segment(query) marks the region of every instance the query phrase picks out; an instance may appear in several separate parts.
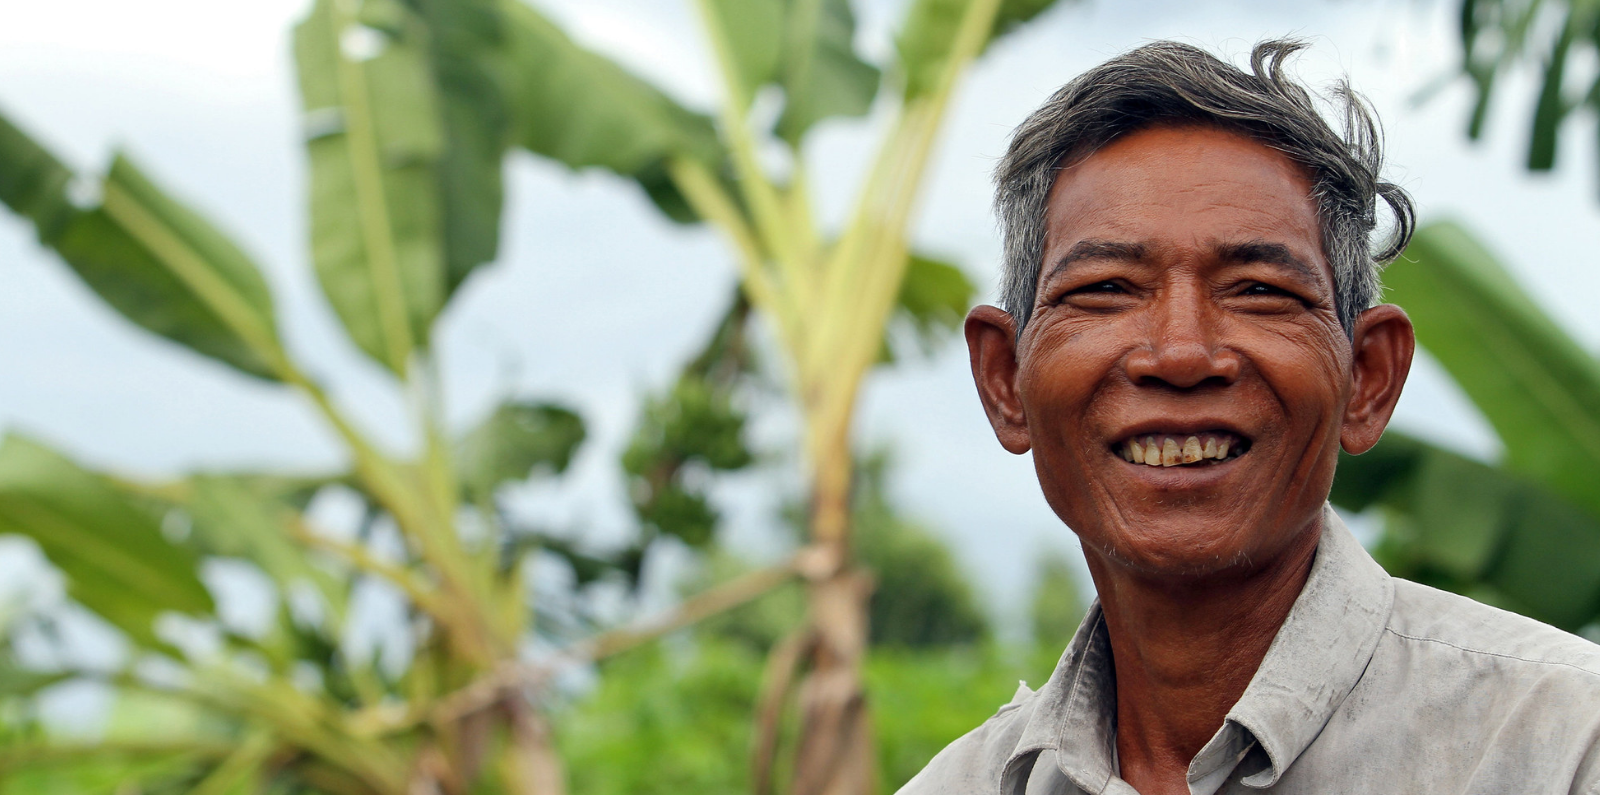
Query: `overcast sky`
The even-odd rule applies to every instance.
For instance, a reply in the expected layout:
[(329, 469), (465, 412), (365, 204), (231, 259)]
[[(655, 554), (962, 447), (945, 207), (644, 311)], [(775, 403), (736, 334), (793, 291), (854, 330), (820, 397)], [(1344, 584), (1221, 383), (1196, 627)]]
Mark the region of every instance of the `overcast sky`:
[[(998, 245), (989, 207), (989, 174), (1010, 129), (1062, 82), (1105, 57), (1154, 38), (1179, 38), (1239, 60), (1257, 38), (1294, 34), (1314, 42), (1298, 73), (1317, 86), (1344, 72), (1376, 105), (1389, 134), (1390, 176), (1414, 193), (1424, 220), (1454, 217), (1474, 228), (1522, 279), (1531, 294), (1593, 351), (1600, 342), (1597, 202), (1590, 120), (1567, 132), (1557, 175), (1533, 177), (1521, 171), (1531, 79), (1514, 80), (1498, 98), (1485, 145), (1469, 146), (1461, 133), (1469, 93), (1460, 83), (1420, 108), (1411, 99), (1457, 60), (1454, 2), (1117, 2), (1092, 1), (1056, 9), (994, 49), (968, 77), (952, 109), (916, 226), (918, 247), (959, 261), (992, 298)], [(396, 424), (401, 410), (376, 371), (344, 341), (309, 276), (288, 27), (305, 9), (303, 0), (55, 1), (12, 5), (0, 30), (0, 108), (79, 167), (100, 170), (114, 147), (126, 147), (158, 180), (231, 231), (269, 272), (291, 346), (375, 432)], [(633, 186), (600, 173), (577, 173), (521, 155), (512, 163), (501, 260), (473, 277), (442, 322), (438, 337), (453, 422), (465, 425), (504, 395), (551, 397), (581, 408), (592, 433), (573, 474), (561, 486), (524, 488), (517, 504), (551, 522), (614, 541), (630, 526), (616, 461), (643, 390), (662, 386), (705, 333), (734, 285), (729, 253), (712, 233), (665, 224)], [(300, 400), (137, 332), (104, 308), (11, 215), (0, 216), (0, 429), (40, 436), (94, 465), (141, 472), (177, 472), (190, 467), (336, 466), (339, 451)], [(865, 391), (859, 437), (894, 446), (899, 462), (893, 487), (902, 504), (949, 540), (982, 592), (1002, 608), (1019, 604), (1039, 550), (1076, 546), (1040, 498), (1029, 460), (1006, 455), (992, 439), (971, 387), (962, 346), (953, 343), (940, 356), (873, 378)], [(691, 105), (709, 108), (717, 93), (688, 0), (539, 0), (583, 41), (611, 53)], [(1401, 403), (1395, 425), (1481, 458), (1498, 455), (1495, 436), (1433, 363), (1423, 356)], [(815, 136), (808, 154), (824, 218), (840, 217), (881, 130), (882, 113), (870, 120), (827, 123)], [(722, 490), (736, 542), (758, 556), (775, 550), (768, 509), (780, 471), (746, 477)], [(861, 2), (863, 52), (886, 56), (902, 1)], [(793, 428), (781, 413), (767, 412), (755, 430), (762, 444), (780, 445)]]

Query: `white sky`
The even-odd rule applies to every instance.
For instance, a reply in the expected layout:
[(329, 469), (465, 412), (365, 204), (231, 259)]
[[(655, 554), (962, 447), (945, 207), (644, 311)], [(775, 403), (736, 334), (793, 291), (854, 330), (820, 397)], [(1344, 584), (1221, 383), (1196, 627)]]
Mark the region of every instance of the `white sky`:
[[(1176, 37), (1239, 58), (1257, 38), (1294, 33), (1314, 40), (1299, 69), (1315, 85), (1345, 71), (1378, 108), (1390, 136), (1391, 175), (1414, 193), (1425, 219), (1456, 217), (1474, 227), (1523, 279), (1531, 294), (1592, 350), (1600, 343), (1600, 270), (1592, 262), (1600, 228), (1590, 120), (1567, 132), (1558, 175), (1532, 178), (1521, 170), (1531, 84), (1514, 80), (1499, 97), (1486, 146), (1468, 146), (1462, 135), (1468, 91), (1460, 84), (1420, 109), (1409, 98), (1455, 61), (1454, 3), (1395, 0), (1092, 2), (1058, 9), (997, 47), (970, 76), (957, 100), (929, 182), (916, 236), (921, 248), (957, 259), (992, 295), (998, 246), (989, 210), (989, 173), (1010, 129), (1062, 82), (1091, 64), (1151, 38)], [(164, 184), (234, 233), (270, 272), (291, 345), (372, 428), (396, 424), (401, 409), (376, 372), (341, 338), (308, 273), (288, 27), (304, 9), (302, 0), (223, 3), (212, 0), (56, 0), (10, 6), (0, 33), (0, 108), (79, 167), (100, 169), (114, 146), (125, 146)], [(442, 323), (439, 338), (453, 420), (465, 425), (504, 394), (560, 398), (582, 409), (592, 433), (574, 472), (559, 488), (529, 487), (518, 498), (528, 512), (612, 540), (630, 526), (616, 462), (643, 390), (662, 386), (707, 330), (733, 285), (732, 261), (716, 236), (664, 223), (633, 186), (600, 173), (575, 174), (523, 155), (513, 164), (502, 257), (471, 280)], [(189, 467), (330, 466), (338, 451), (299, 400), (139, 333), (105, 309), (9, 215), (0, 214), (0, 428), (37, 435), (98, 466), (171, 473)], [(952, 344), (939, 356), (873, 379), (864, 395), (860, 438), (891, 443), (899, 453), (894, 490), (907, 509), (935, 524), (984, 593), (1006, 608), (1020, 605), (1039, 549), (1076, 547), (1039, 496), (1029, 460), (1005, 454), (992, 439), (972, 390), (962, 345)], [(688, 0), (540, 0), (583, 40), (607, 50), (692, 104), (707, 105), (716, 94)], [(1499, 443), (1436, 365), (1419, 362), (1396, 419), (1397, 426), (1483, 458), (1495, 456)], [(811, 158), (824, 218), (840, 216), (879, 131), (874, 120), (831, 123), (815, 137)], [(758, 554), (774, 549), (769, 503), (781, 471), (742, 477), (723, 490), (735, 541)], [(862, 2), (862, 49), (884, 55), (902, 1)], [(780, 443), (793, 428), (781, 412), (767, 413), (755, 431), (759, 439)], [(0, 572), (19, 566), (14, 546), (0, 548)]]

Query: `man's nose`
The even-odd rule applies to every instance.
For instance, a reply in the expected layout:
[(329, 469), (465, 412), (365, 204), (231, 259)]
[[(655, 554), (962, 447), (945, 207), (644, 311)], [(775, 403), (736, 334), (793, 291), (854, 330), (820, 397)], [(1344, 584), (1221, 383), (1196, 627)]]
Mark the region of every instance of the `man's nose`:
[(1136, 385), (1165, 385), (1181, 389), (1188, 389), (1208, 383), (1227, 385), (1237, 380), (1241, 365), (1239, 354), (1221, 341), (1220, 316), (1203, 290), (1195, 289), (1168, 290), (1149, 306), (1146, 326), (1148, 337), (1145, 343), (1130, 353), (1125, 361), (1127, 375)]

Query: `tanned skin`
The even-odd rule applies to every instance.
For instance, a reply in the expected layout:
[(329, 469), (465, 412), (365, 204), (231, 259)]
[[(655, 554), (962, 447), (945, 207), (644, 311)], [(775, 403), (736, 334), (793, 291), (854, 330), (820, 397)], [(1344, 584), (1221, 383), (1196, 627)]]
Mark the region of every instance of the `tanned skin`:
[[(1049, 198), (1044, 259), (1032, 316), (1019, 340), (1014, 319), (998, 307), (978, 306), (965, 323), (977, 389), (1000, 444), (1017, 455), (1031, 450), (1044, 495), (1056, 514), (1079, 535), (1102, 605), (1114, 656), (1120, 776), (1144, 795), (1188, 792), (1186, 769), (1246, 689), (1309, 575), (1339, 450), (1363, 453), (1377, 442), (1399, 399), (1415, 346), (1412, 324), (1397, 306), (1366, 309), (1349, 339), (1339, 322), (1308, 173), (1286, 156), (1248, 137), (1210, 127), (1156, 127), (1129, 134), (1060, 172)], [(1231, 459), (1170, 468), (1131, 463), (1119, 453), (1128, 437), (1196, 434), (1219, 430), (1247, 440), (1247, 452)]]

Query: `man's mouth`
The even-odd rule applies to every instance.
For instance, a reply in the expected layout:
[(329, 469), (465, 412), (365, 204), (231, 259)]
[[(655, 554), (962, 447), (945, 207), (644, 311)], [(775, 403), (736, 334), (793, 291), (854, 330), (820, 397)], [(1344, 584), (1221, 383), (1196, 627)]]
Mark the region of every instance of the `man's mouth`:
[(1228, 431), (1209, 431), (1196, 434), (1140, 434), (1113, 445), (1114, 452), (1130, 463), (1163, 467), (1212, 465), (1241, 456), (1249, 450), (1250, 440)]

